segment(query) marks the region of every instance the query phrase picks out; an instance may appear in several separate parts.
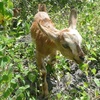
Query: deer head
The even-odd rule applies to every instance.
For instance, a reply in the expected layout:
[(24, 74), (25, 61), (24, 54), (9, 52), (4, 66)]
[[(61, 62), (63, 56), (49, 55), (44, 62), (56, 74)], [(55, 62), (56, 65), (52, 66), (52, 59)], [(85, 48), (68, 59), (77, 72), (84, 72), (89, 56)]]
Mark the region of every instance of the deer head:
[(47, 38), (49, 38), (54, 41), (54, 44), (55, 42), (57, 48), (62, 54), (63, 55), (68, 58), (75, 61), (76, 63), (80, 63), (83, 62), (84, 58), (84, 54), (81, 48), (82, 38), (78, 31), (76, 30), (77, 18), (77, 13), (75, 9), (72, 9), (70, 14), (69, 21), (69, 28), (63, 29), (64, 30), (55, 31), (50, 28), (47, 27), (42, 25), (40, 21), (38, 24), (38, 25), (41, 31), (49, 37)]

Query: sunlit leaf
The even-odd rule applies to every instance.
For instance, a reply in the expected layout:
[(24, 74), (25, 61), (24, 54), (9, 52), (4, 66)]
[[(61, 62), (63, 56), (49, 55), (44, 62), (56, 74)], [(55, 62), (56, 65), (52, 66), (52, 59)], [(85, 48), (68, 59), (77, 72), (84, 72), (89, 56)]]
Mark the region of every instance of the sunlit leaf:
[(79, 66), (80, 68), (80, 69), (84, 71), (88, 69), (88, 67), (89, 67), (87, 63), (85, 63)]
[(90, 71), (95, 75), (96, 73), (96, 69), (94, 68)]
[(96, 78), (94, 78), (94, 81), (97, 86), (100, 87), (100, 80)]
[(20, 87), (19, 87), (17, 91), (16, 90), (16, 95), (19, 95), (23, 92), (28, 88), (29, 88), (29, 85), (24, 86)]
[(58, 99), (62, 98), (61, 97), (61, 93), (58, 93), (57, 96)]
[(87, 58), (92, 61), (96, 60), (97, 59), (90, 57), (92, 58)]
[(95, 56), (96, 58), (97, 56), (96, 52), (92, 51), (91, 50), (91, 54)]
[(8, 2), (8, 8), (11, 9), (13, 8), (13, 2), (10, 0), (8, 0), (7, 4)]
[(89, 84), (86, 82), (84, 82), (84, 87), (87, 88), (88, 88)]
[(22, 22), (22, 20), (18, 20), (17, 26), (19, 26)]

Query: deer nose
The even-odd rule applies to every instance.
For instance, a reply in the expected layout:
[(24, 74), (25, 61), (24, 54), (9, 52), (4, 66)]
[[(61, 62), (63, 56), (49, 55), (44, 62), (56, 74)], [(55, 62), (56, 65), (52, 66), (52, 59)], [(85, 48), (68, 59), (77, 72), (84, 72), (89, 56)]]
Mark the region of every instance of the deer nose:
[(79, 56), (79, 57), (83, 62), (85, 57), (84, 56)]

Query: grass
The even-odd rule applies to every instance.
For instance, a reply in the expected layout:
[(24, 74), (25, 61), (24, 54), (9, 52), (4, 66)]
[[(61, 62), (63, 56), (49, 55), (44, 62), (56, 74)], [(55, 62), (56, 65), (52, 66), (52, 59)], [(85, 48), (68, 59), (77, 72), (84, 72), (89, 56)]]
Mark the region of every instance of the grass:
[[(85, 3), (82, 10), (78, 9), (79, 10), (78, 19), (78, 23), (77, 28), (82, 36), (83, 38), (83, 45), (86, 56), (86, 61), (83, 65), (77, 66), (73, 64), (75, 63), (66, 60), (62, 55), (57, 55), (58, 60), (56, 64), (55, 65), (54, 71), (51, 75), (52, 82), (59, 83), (58, 86), (54, 86), (55, 93), (51, 93), (49, 99), (52, 100), (99, 100), (100, 98), (100, 89), (99, 91), (100, 84), (100, 80), (97, 76), (100, 70), (99, 65), (100, 67), (100, 45), (99, 47), (100, 41), (100, 28), (99, 30), (100, 24), (99, 26), (100, 18), (100, 10), (99, 1), (94, 1), (94, 3)], [(38, 71), (36, 66), (35, 51), (35, 47), (31, 40), (28, 36), (30, 30), (30, 26), (32, 22), (33, 18), (32, 14), (31, 13), (28, 17), (27, 15), (27, 20), (23, 21), (22, 17), (18, 16), (18, 23), (16, 28), (11, 28), (11, 22), (12, 18), (9, 14), (4, 18), (8, 18), (4, 26), (4, 29), (0, 30), (0, 100), (37, 100), (39, 91), (38, 87), (39, 83), (39, 78)], [(62, 8), (61, 10), (58, 6), (58, 10), (54, 12), (54, 10), (50, 8), (51, 12), (49, 12), (49, 14), (58, 29), (61, 29), (65, 27), (68, 27), (68, 17), (69, 9), (68, 5)], [(76, 78), (75, 82), (79, 82), (77, 78), (79, 78), (83, 79), (81, 85), (75, 83), (73, 88), (69, 88), (71, 85), (73, 81), (73, 77)], [(76, 75), (78, 69), (82, 71), (82, 77), (78, 77), (80, 74), (77, 77), (77, 73)], [(72, 71), (73, 65), (76, 66), (77, 70)], [(65, 76), (67, 76), (67, 80), (65, 83), (64, 80)], [(61, 82), (64, 85), (61, 89), (61, 85), (60, 87)], [(8, 5), (7, 8), (11, 10), (11, 9)], [(11, 3), (12, 5), (11, 1), (9, 1), (9, 5)], [(58, 91), (55, 88), (59, 88)]]

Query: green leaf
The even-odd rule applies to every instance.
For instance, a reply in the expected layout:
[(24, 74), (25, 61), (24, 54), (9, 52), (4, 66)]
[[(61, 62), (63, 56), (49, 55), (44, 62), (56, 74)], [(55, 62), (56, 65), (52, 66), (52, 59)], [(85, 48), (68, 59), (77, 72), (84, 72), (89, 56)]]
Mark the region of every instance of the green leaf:
[(90, 57), (92, 58), (87, 58), (92, 61), (96, 60), (97, 59)]
[(8, 8), (12, 9), (13, 7), (13, 2), (10, 0), (8, 0), (7, 5), (8, 3)]
[(29, 85), (25, 85), (27, 86), (18, 87), (20, 88), (16, 91), (16, 95), (19, 95), (23, 92), (28, 88), (29, 88)]
[(37, 75), (33, 73), (29, 73), (28, 77), (31, 82), (32, 82), (36, 81)]
[(3, 75), (3, 79), (2, 77), (3, 81), (8, 81), (9, 78), (8, 75)]
[(6, 56), (5, 56), (2, 58), (3, 62), (7, 62), (8, 61), (8, 57)]
[(6, 98), (11, 94), (12, 90), (12, 88), (8, 88), (3, 94), (4, 97)]
[(2, 51), (0, 51), (0, 57), (3, 57), (4, 55)]
[(80, 100), (77, 98), (75, 98), (75, 100)]
[(13, 14), (13, 10), (11, 9), (6, 8), (5, 11), (5, 19), (7, 20), (11, 18), (12, 18)]
[(59, 99), (62, 97), (60, 92), (59, 94), (58, 92), (57, 97)]
[(19, 26), (22, 22), (22, 20), (18, 20), (17, 26)]
[(26, 28), (25, 28), (27, 33), (29, 33), (30, 27), (30, 26), (26, 21), (25, 24)]
[(96, 78), (94, 78), (94, 81), (97, 86), (100, 87), (100, 80)]
[(82, 71), (86, 71), (88, 68), (89, 67), (87, 63), (83, 63), (85, 64), (79, 66)]
[(94, 68), (90, 71), (95, 75), (96, 73), (96, 69)]
[(22, 96), (19, 96), (15, 99), (18, 100), (23, 100)]
[(0, 79), (0, 84), (1, 84), (3, 80), (1, 76)]
[(95, 51), (91, 51), (91, 54), (96, 57), (97, 57), (97, 55)]
[(84, 82), (84, 87), (87, 88), (88, 88), (89, 84), (86, 82)]
[(84, 91), (83, 92), (80, 100), (90, 100), (90, 96)]
[[(4, 15), (4, 11), (3, 4), (4, 6), (3, 2), (0, 2), (0, 12), (3, 16)], [(1, 20), (1, 16), (0, 18)]]
[(15, 81), (11, 81), (11, 86), (14, 90), (17, 86), (17, 83)]
[(90, 44), (86, 44), (88, 49), (89, 51), (91, 47), (91, 45)]

